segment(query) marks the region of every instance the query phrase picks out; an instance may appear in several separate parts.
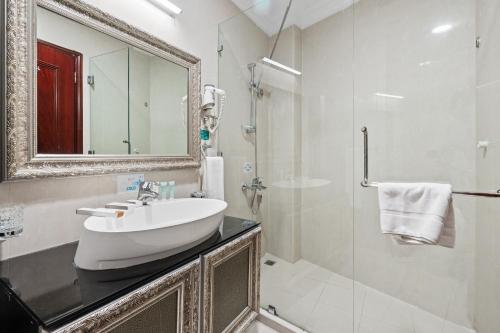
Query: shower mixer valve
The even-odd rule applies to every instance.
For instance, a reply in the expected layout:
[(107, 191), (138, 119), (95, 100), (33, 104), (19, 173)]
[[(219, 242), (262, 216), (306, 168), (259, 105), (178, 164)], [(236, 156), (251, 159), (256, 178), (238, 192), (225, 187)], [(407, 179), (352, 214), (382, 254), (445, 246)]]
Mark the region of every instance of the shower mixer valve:
[(258, 177), (254, 177), (256, 178), (253, 178), (251, 184), (249, 185), (245, 182), (242, 186), (242, 191), (246, 193), (248, 190), (252, 191), (252, 197), (250, 202), (249, 203), (251, 209), (253, 214), (256, 215), (258, 214), (262, 201), (262, 191), (266, 189), (267, 187), (263, 185), (263, 183), (262, 178)]
[(242, 190), (244, 191), (251, 190), (261, 191), (267, 189), (267, 187), (263, 185), (263, 181), (262, 178), (258, 177), (254, 178), (253, 177), (251, 184), (244, 183), (242, 186)]

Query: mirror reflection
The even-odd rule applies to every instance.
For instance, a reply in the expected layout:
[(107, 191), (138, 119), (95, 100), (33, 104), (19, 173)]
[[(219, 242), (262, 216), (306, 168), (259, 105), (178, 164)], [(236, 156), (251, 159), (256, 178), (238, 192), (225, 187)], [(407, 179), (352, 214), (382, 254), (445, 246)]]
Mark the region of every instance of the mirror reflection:
[(137, 154), (175, 156), (187, 156), (188, 149), (188, 69), (172, 62), (127, 44), (117, 39), (40, 7), (37, 10), (37, 154), (95, 154), (118, 155)]

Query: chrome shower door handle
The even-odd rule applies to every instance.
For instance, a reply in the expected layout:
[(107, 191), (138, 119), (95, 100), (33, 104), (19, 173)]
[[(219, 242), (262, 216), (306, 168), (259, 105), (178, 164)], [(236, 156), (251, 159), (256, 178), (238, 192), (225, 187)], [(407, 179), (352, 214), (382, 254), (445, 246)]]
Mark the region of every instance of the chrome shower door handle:
[(363, 162), (364, 166), (363, 173), (363, 180), (360, 184), (364, 187), (368, 186), (368, 131), (366, 126), (365, 126), (361, 128), (361, 132), (363, 133), (363, 138), (364, 148), (363, 146), (364, 152), (364, 158)]

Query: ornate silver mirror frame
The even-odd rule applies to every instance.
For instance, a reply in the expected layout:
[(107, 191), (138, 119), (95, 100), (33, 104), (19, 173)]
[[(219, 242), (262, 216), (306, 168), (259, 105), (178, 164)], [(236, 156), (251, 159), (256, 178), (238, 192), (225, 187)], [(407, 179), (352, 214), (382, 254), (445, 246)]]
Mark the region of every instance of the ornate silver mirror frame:
[[(200, 59), (136, 28), (102, 11), (79, 0), (5, 0), (6, 10), (6, 148), (6, 180), (13, 180), (43, 177), (91, 175), (102, 174), (174, 169), (199, 167), (200, 156), (199, 141), (200, 75)], [(114, 37), (118, 39), (187, 68), (189, 73), (188, 112), (189, 116), (188, 133), (188, 156), (176, 157), (159, 156), (95, 155), (36, 155), (36, 36), (36, 6), (40, 6)]]
[[(5, 121), (6, 111), (5, 96), (6, 98), (5, 81), (5, 57), (6, 55), (4, 51), (0, 52), (0, 182), (6, 178), (6, 168), (5, 161), (6, 145), (5, 141), (6, 137)], [(0, 49), (2, 50), (6, 50), (5, 36), (5, 2), (1, 0), (0, 5)]]

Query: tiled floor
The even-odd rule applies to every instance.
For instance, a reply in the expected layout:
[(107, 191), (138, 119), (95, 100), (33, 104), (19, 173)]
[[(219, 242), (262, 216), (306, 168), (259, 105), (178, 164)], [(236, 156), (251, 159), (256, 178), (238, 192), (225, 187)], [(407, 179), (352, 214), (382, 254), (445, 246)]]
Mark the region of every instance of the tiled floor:
[[(261, 281), (261, 305), (266, 308), (269, 303), (275, 306), (280, 317), (312, 333), (467, 333), (474, 333), (474, 331), (457, 325), (388, 295), (337, 274), (304, 260), (299, 260), (295, 264), (291, 264), (267, 253), (262, 260)], [(276, 261), (276, 265), (268, 266), (263, 263), (268, 259)]]
[(277, 331), (273, 329), (258, 321), (254, 321), (251, 325), (245, 332), (246, 333), (278, 333)]

